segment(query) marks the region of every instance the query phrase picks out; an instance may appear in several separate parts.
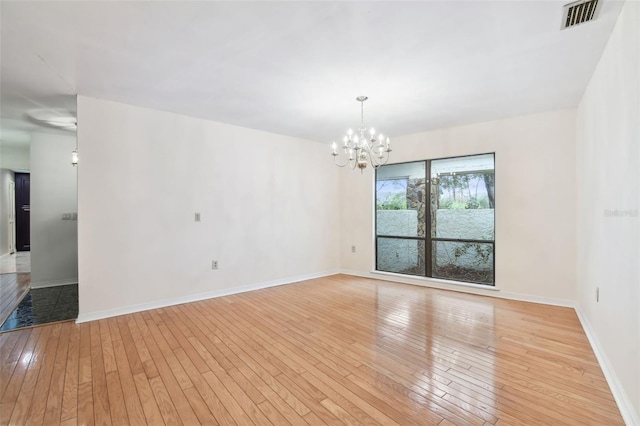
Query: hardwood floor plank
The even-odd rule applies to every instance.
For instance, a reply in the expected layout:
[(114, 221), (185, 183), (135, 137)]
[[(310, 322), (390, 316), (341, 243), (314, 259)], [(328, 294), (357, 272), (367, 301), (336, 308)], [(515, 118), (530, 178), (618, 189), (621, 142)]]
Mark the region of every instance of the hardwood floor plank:
[(61, 418), (62, 403), (64, 388), (64, 378), (66, 373), (67, 359), (71, 329), (74, 325), (69, 322), (62, 324), (62, 330), (57, 352), (46, 404), (46, 409), (44, 419), (44, 424), (50, 424), (59, 423)]
[(79, 325), (80, 329), (80, 340), (78, 366), (78, 383), (81, 384), (92, 382), (91, 352), (91, 323), (84, 323)]
[(16, 332), (12, 333), (8, 333), (0, 333), (0, 365), (5, 365), (7, 357), (8, 357), (17, 341), (22, 337), (22, 333)]
[(124, 316), (116, 317), (122, 341), (126, 354), (127, 362), (132, 375), (136, 375), (144, 371), (144, 368), (131, 333)]
[(336, 275), (288, 285), (147, 311), (83, 324), (63, 323), (0, 334), (0, 424), (119, 424), (321, 425), (468, 425), (481, 426), (550, 424), (557, 425), (592, 424), (623, 425), (622, 418), (580, 323), (573, 309), (472, 295), (342, 275)]
[(128, 420), (130, 424), (145, 424), (145, 417), (141, 403), (137, 391), (134, 379), (134, 374), (132, 373), (123, 342), (122, 340), (114, 340), (113, 343), (120, 382), (124, 396), (124, 403), (126, 407)]
[(140, 359), (147, 378), (152, 378), (159, 375), (157, 368), (147, 347), (137, 323), (135, 315), (129, 315), (127, 320), (127, 324)]
[(342, 424), (351, 425), (361, 425), (367, 423), (362, 423), (361, 419), (356, 418), (339, 405), (333, 402), (331, 399), (327, 398), (320, 403), (337, 418), (339, 419)]
[[(305, 389), (317, 389), (307, 382), (302, 377), (298, 376), (295, 382), (283, 373), (275, 377), (281, 384), (295, 394), (304, 404), (310, 411), (302, 417), (306, 420), (311, 418), (314, 421), (320, 421), (324, 424), (331, 425), (335, 425), (339, 424), (338, 419), (328, 410), (321, 404), (322, 400), (326, 399), (326, 396), (319, 400), (308, 394)], [(312, 417), (308, 415), (312, 413)]]
[(158, 326), (154, 323), (149, 321), (147, 323), (150, 332), (159, 350), (163, 357), (163, 361), (156, 361), (156, 367), (160, 362), (164, 367), (165, 363), (169, 367), (180, 387), (183, 390), (193, 387), (193, 384), (184, 370), (176, 358), (174, 353)]
[(78, 380), (79, 384), (88, 383), (92, 382), (92, 369), (91, 364), (92, 366), (91, 356), (85, 356), (79, 359), (78, 372), (79, 370), (79, 378)]
[(258, 407), (269, 420), (273, 425), (282, 425), (291, 424), (287, 420), (269, 401), (266, 400), (259, 404), (258, 403)]
[(61, 422), (60, 425), (63, 426), (77, 426), (77, 418), (72, 418)]
[(42, 329), (40, 328), (34, 328), (30, 334), (29, 339), (23, 349), (10, 376), (4, 376), (0, 377), (0, 387), (4, 386), (4, 393), (0, 392), (0, 403), (16, 402), (18, 397), (19, 392), (27, 372), (27, 369), (33, 356), (33, 352), (39, 339)]
[(78, 384), (78, 423), (82, 425), (95, 425), (95, 419), (93, 409), (94, 405), (93, 396), (93, 385), (91, 381)]
[(60, 330), (63, 324), (57, 324), (53, 326), (52, 333), (43, 356), (43, 365), (41, 366), (31, 402), (28, 416), (26, 420), (29, 423), (39, 424), (43, 423), (52, 375), (54, 370), (55, 359), (60, 339)]
[(108, 371), (106, 375), (107, 390), (109, 399), (110, 414), (113, 424), (117, 425), (128, 424), (130, 423), (126, 408), (124, 396), (117, 371)]
[[(243, 409), (249, 418), (256, 424), (263, 424), (268, 421), (262, 412), (258, 409), (256, 404), (251, 399), (231, 377), (228, 373), (211, 355), (207, 350), (204, 345), (199, 345), (195, 340), (191, 342), (201, 354), (211, 369), (212, 370), (204, 374), (205, 377), (216, 393), (221, 383), (237, 402)], [(214, 388), (214, 382), (219, 384)]]
[(95, 321), (90, 323), (91, 329), (90, 339), (91, 351), (91, 365), (93, 412), (96, 424), (100, 425), (104, 424), (108, 425), (112, 424), (107, 386), (106, 375), (104, 368), (105, 367), (102, 354), (102, 338), (100, 332), (100, 321)]
[(139, 398), (142, 405), (147, 423), (151, 425), (158, 425), (165, 424), (163, 415), (161, 414), (160, 409), (145, 373), (143, 372), (138, 374), (134, 375), (134, 380)]
[(425, 405), (415, 402), (404, 400), (398, 396), (394, 395), (382, 388), (372, 385), (366, 381), (355, 375), (351, 374), (346, 378), (367, 392), (382, 401), (384, 405), (390, 405), (394, 410), (386, 410), (389, 416), (398, 421), (403, 417), (414, 419), (416, 424), (438, 424), (442, 419), (441, 415), (425, 408)]
[(220, 400), (236, 423), (240, 425), (250, 424), (254, 424), (238, 403), (219, 380), (213, 372), (209, 371), (203, 374), (203, 376)]
[(1, 365), (0, 363), (0, 401), (5, 401), (4, 395), (12, 379), (16, 376), (15, 369), (18, 368), (17, 377), (19, 377), (21, 370), (19, 365), (18, 367), (18, 361), (29, 339), (31, 332), (30, 330), (25, 330), (24, 332), (17, 335), (18, 338), (12, 346), (10, 352), (8, 349), (5, 359)]
[[(162, 411), (163, 405), (166, 409), (170, 401), (184, 424), (188, 425), (193, 424), (197, 424), (197, 418), (187, 400), (177, 379), (165, 356), (154, 339), (153, 334), (157, 326), (150, 321), (145, 321), (143, 314), (133, 314), (142, 333), (143, 338), (149, 350), (159, 374), (154, 379), (161, 378), (162, 385), (156, 380), (150, 380), (155, 395), (163, 397), (157, 401), (164, 416), (168, 411)], [(168, 353), (171, 359), (176, 358), (168, 348), (166, 353)], [(171, 398), (165, 398), (164, 391), (165, 390)]]
[(104, 367), (105, 374), (117, 371), (117, 366), (111, 338), (111, 333), (109, 329), (109, 319), (99, 321), (100, 336), (102, 348), (102, 352)]
[[(48, 342), (54, 327), (46, 327), (41, 334), (34, 350), (30, 358), (26, 374), (19, 392), (11, 415), (10, 424), (22, 424), (26, 422), (26, 418), (30, 409), (36, 384), (44, 359), (43, 354), (49, 346)], [(13, 333), (20, 333), (19, 330)]]
[(169, 318), (167, 321), (175, 327), (167, 329), (172, 333), (179, 344), (178, 349), (183, 349), (200, 373), (203, 373), (210, 370), (205, 362), (189, 342), (188, 339), (193, 336), (189, 326), (180, 317), (178, 307), (171, 307), (166, 309), (166, 313)]
[(66, 365), (61, 413), (60, 418), (62, 422), (73, 419), (77, 419), (77, 410), (79, 375), (80, 332), (80, 326), (74, 324), (71, 328)]
[(11, 414), (12, 414), (15, 403), (11, 402), (6, 402), (8, 403), (0, 403), (0, 425), (8, 425), (10, 420)]
[(217, 425), (218, 423), (215, 419), (205, 402), (198, 391), (193, 387), (190, 388), (186, 389), (185, 388), (184, 392), (200, 423), (204, 425)]
[(180, 348), (175, 351), (177, 357), (194, 384), (195, 387), (202, 397), (219, 424), (235, 424), (235, 422), (216, 394), (213, 391), (205, 379), (195, 365), (182, 348)]
[(179, 414), (171, 399), (167, 390), (160, 376), (157, 376), (149, 379), (149, 383), (163, 419), (167, 425), (182, 425), (183, 423)]

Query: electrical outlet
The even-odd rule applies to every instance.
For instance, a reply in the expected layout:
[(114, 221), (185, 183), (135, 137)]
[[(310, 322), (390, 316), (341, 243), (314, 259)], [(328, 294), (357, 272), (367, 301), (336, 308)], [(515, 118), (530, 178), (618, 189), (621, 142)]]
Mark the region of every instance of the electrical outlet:
[(195, 220), (196, 222), (200, 222), (201, 221), (201, 217), (200, 213), (196, 212), (195, 215)]
[(597, 287), (596, 290), (596, 302), (599, 302), (599, 287)]
[(351, 247), (351, 252), (354, 253), (356, 252), (356, 247), (357, 246), (353, 245)]
[(212, 269), (218, 269), (218, 262), (217, 260), (213, 260), (212, 263)]

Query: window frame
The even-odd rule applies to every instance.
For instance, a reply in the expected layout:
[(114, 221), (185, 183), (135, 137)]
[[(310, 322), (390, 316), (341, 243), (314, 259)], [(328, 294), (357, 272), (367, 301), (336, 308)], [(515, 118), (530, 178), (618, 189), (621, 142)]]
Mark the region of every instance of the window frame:
[[(425, 194), (427, 198), (424, 218), (425, 222), (424, 227), (425, 231), (423, 236), (406, 236), (378, 235), (378, 219), (377, 198), (378, 192), (377, 185), (379, 168), (375, 169), (374, 178), (374, 195), (373, 199), (374, 219), (374, 258), (375, 272), (389, 273), (412, 277), (426, 278), (476, 285), (495, 289), (495, 278), (496, 231), (496, 219), (495, 212), (497, 203), (495, 198), (495, 176), (496, 170), (495, 151), (482, 153), (443, 157), (387, 164), (380, 167), (416, 163), (425, 163), (425, 184), (429, 186)], [(433, 237), (431, 226), (432, 219), (431, 206), (431, 162), (435, 161), (480, 156), (483, 155), (493, 155), (494, 193), (494, 212), (493, 223), (494, 235), (493, 240), (486, 240), (457, 238)], [(438, 277), (433, 277), (433, 242), (446, 242), (492, 244), (492, 279), (490, 283)], [(424, 275), (385, 271), (379, 269), (378, 252), (380, 238), (412, 240), (423, 241), (425, 248), (425, 255)], [(399, 176), (388, 180), (403, 178)], [(474, 173), (474, 171), (466, 171), (464, 173)]]

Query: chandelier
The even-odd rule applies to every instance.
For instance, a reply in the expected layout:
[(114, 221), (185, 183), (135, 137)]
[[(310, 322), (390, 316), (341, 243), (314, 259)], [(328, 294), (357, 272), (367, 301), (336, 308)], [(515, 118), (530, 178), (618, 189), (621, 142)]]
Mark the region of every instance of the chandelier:
[[(374, 128), (368, 129), (364, 126), (363, 109), (364, 103), (368, 98), (365, 96), (360, 96), (355, 99), (361, 103), (361, 124), (355, 133), (351, 128), (344, 137), (342, 146), (339, 149), (335, 141), (332, 144), (332, 154), (335, 164), (340, 167), (348, 166), (352, 169), (359, 168), (361, 172), (370, 164), (375, 169), (387, 163), (391, 151), (389, 137), (385, 137), (382, 133), (376, 134)], [(338, 157), (344, 157), (343, 163)]]

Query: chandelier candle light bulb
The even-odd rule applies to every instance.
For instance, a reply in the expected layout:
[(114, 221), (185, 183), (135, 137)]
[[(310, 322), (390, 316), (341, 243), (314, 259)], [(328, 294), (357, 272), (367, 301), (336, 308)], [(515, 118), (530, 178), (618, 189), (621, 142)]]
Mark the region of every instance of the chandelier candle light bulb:
[[(368, 98), (365, 96), (360, 96), (355, 99), (361, 103), (361, 124), (355, 133), (351, 128), (344, 137), (340, 152), (338, 152), (337, 146), (334, 141), (331, 146), (335, 164), (340, 167), (348, 166), (352, 169), (358, 168), (362, 172), (370, 164), (375, 169), (387, 163), (389, 159), (390, 147), (390, 139), (381, 133), (376, 137), (376, 133), (374, 128), (367, 129), (364, 124), (364, 118), (363, 107), (364, 103)], [(343, 163), (337, 158), (348, 154), (348, 158)]]

